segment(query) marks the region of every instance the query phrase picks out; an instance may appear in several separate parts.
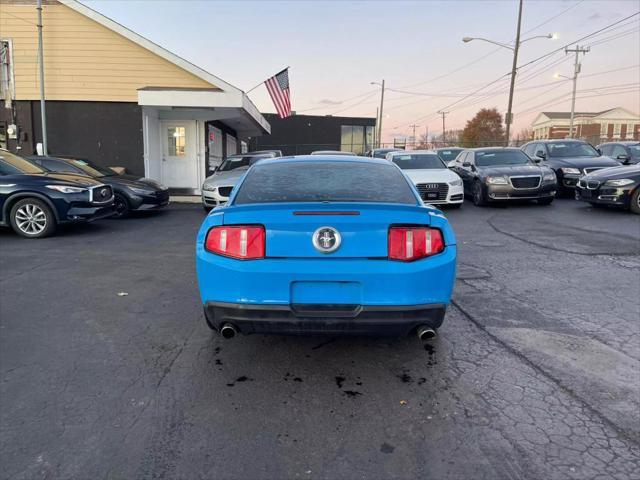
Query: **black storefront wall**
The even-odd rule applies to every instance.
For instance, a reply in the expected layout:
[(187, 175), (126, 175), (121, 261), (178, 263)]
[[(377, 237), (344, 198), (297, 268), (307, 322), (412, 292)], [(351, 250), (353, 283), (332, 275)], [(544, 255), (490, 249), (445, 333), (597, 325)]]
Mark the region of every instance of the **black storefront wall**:
[[(144, 176), (144, 163), (142, 123), (142, 109), (136, 103), (122, 102), (46, 101), (48, 149), (49, 155), (70, 155), (87, 158), (103, 166), (118, 166), (125, 167), (128, 173)], [(17, 150), (18, 142), (9, 141), (9, 148), (24, 155), (35, 154), (36, 145), (42, 141), (39, 101), (15, 101), (16, 120), (20, 134), (20, 150)], [(2, 109), (0, 120), (11, 117), (11, 109)]]
[(260, 150), (275, 149), (282, 150), (284, 155), (295, 155), (308, 154), (316, 150), (340, 150), (341, 144), (342, 126), (375, 126), (376, 118), (360, 117), (343, 117), (329, 116), (295, 115), (281, 120), (276, 114), (262, 113), (271, 126), (271, 134), (252, 138), (249, 143), (251, 150)]

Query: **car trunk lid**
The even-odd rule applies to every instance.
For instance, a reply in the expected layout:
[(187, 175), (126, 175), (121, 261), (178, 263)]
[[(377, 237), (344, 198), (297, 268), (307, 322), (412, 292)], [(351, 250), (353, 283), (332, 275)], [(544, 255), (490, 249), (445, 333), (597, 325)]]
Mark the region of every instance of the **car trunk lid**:
[[(282, 258), (386, 258), (388, 254), (388, 230), (391, 225), (430, 225), (429, 210), (418, 206), (391, 204), (359, 204), (306, 203), (302, 204), (268, 204), (235, 206), (224, 212), (224, 225), (262, 224), (266, 230), (266, 257)], [(322, 251), (323, 240), (315, 241), (321, 247), (314, 246), (314, 233), (319, 232), (318, 236), (323, 236), (323, 227), (335, 230), (341, 238), (339, 247), (329, 254)]]

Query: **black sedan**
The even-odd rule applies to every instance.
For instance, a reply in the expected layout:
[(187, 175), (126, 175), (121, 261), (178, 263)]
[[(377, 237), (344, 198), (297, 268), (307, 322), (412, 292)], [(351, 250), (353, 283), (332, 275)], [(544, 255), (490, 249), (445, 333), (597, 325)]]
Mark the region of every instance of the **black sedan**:
[(602, 156), (593, 146), (586, 142), (579, 140), (568, 140), (540, 140), (527, 143), (521, 147), (524, 152), (535, 161), (543, 164), (553, 169), (557, 177), (559, 194), (564, 194), (572, 191), (581, 176), (603, 168), (607, 168), (620, 165), (620, 162), (606, 156)]
[(464, 193), (472, 196), (475, 205), (482, 206), (489, 202), (513, 200), (536, 200), (538, 204), (548, 205), (553, 202), (557, 189), (556, 176), (550, 168), (538, 165), (519, 149), (515, 148), (479, 148), (462, 151), (449, 165), (463, 180)]
[(84, 159), (65, 157), (51, 157), (33, 156), (28, 159), (50, 172), (70, 172), (89, 176), (107, 184), (113, 188), (115, 196), (115, 206), (116, 212), (114, 217), (125, 218), (131, 211), (152, 210), (162, 208), (169, 204), (169, 193), (167, 188), (153, 180), (130, 175), (119, 174), (108, 168), (103, 167)]
[(636, 214), (640, 214), (640, 163), (635, 165), (623, 166), (605, 169), (600, 170), (584, 176), (580, 179), (576, 187), (576, 199), (590, 203), (593, 205), (608, 205), (622, 207), (630, 210)]
[(52, 234), (59, 223), (78, 222), (89, 222), (114, 214), (114, 195), (111, 187), (87, 176), (68, 173), (51, 173), (6, 150), (0, 149), (0, 226), (11, 226), (16, 233), (27, 238), (41, 238)]
[(603, 155), (605, 155), (615, 159), (625, 165), (632, 164), (636, 164), (640, 163), (640, 142), (636, 141), (621, 141), (617, 142), (610, 142), (601, 144), (596, 147), (599, 152)]

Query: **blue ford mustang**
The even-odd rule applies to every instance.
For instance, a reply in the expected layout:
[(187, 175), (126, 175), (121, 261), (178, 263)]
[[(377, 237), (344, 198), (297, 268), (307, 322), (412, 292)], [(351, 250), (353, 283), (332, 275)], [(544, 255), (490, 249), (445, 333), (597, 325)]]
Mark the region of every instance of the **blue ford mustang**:
[(349, 334), (404, 335), (415, 332), (422, 338), (430, 338), (442, 323), (455, 281), (456, 240), (449, 223), (439, 210), (423, 204), (415, 188), (394, 163), (373, 158), (326, 156), (299, 156), (263, 160), (251, 167), (234, 189), (226, 206), (214, 209), (205, 219), (198, 234), (196, 247), (198, 283), (208, 325), (228, 338), (238, 333)]

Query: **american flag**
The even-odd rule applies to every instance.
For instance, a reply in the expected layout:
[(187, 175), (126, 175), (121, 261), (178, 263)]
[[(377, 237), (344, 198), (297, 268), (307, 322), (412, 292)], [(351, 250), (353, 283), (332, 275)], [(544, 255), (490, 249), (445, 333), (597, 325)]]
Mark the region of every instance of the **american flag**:
[(287, 68), (265, 81), (265, 84), (280, 118), (285, 118), (291, 115), (291, 106), (289, 85), (288, 68)]

